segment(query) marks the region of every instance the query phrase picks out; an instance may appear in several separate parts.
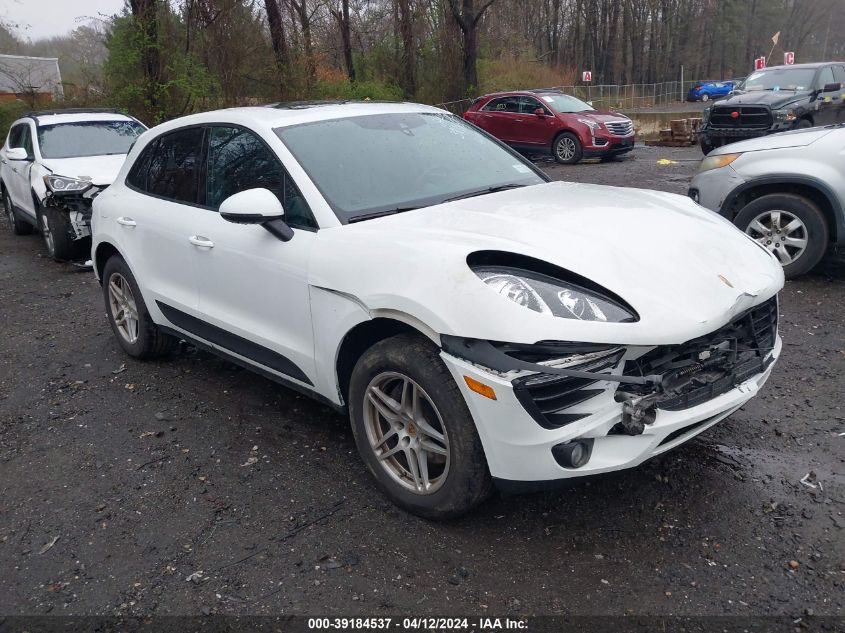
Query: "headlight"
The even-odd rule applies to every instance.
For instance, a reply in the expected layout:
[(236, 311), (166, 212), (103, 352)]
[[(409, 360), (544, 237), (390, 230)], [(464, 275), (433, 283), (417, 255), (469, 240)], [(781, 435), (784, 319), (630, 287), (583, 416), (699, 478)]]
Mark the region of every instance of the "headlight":
[(703, 159), (699, 168), (699, 172), (707, 171), (727, 166), (729, 165), (739, 158), (743, 154), (739, 153), (734, 153), (732, 154), (726, 154), (713, 156), (709, 156)]
[(775, 112), (775, 118), (779, 121), (783, 121), (790, 122), (795, 121), (797, 117), (794, 111), (790, 109), (791, 110), (780, 110)]
[(44, 181), (48, 188), (54, 193), (76, 193), (84, 191), (91, 187), (92, 183), (89, 181), (53, 175), (44, 176)]
[(576, 119), (583, 124), (589, 127), (593, 131), (601, 129), (601, 123), (587, 119), (581, 118)]
[(472, 269), (476, 275), (487, 285), (499, 294), (520, 305), (536, 312), (562, 318), (590, 321), (621, 323), (636, 320), (636, 315), (615, 301), (593, 291), (537, 273), (520, 269), (495, 266), (480, 266)]

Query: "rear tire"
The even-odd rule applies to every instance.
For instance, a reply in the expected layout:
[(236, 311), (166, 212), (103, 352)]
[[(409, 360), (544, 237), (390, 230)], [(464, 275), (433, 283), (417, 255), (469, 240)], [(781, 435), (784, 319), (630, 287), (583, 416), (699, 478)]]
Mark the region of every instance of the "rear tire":
[(709, 94), (705, 93), (701, 95), (701, 101), (703, 102), (707, 102), (711, 99), (710, 98)]
[(10, 231), (15, 235), (27, 235), (32, 233), (33, 228), (30, 223), (23, 220), (18, 219), (17, 214), (7, 191), (4, 186), (2, 192), (4, 214), (8, 223)]
[(493, 487), (483, 449), (473, 420), (455, 380), (441, 359), (437, 347), (419, 335), (402, 334), (381, 341), (366, 351), (358, 361), (352, 373), (348, 399), (352, 428), (359, 453), (384, 494), (397, 505), (414, 514), (431, 519), (448, 519), (465, 513), (488, 497)]
[(107, 315), (115, 337), (125, 352), (134, 358), (143, 359), (155, 358), (166, 354), (171, 351), (176, 342), (175, 338), (162, 332), (153, 321), (148, 311), (134, 276), (123, 258), (114, 254), (104, 265), (102, 276), (102, 285)]
[(556, 137), (553, 143), (553, 155), (556, 161), (561, 164), (576, 164), (582, 159), (583, 153), (582, 146), (578, 138), (575, 134), (568, 132), (564, 132)]
[(770, 194), (756, 199), (744, 207), (735, 218), (734, 222), (737, 227), (750, 235), (777, 257), (782, 264), (785, 277), (791, 279), (807, 273), (819, 263), (824, 255), (829, 243), (828, 227), (822, 212), (809, 200), (800, 196), (789, 194)]

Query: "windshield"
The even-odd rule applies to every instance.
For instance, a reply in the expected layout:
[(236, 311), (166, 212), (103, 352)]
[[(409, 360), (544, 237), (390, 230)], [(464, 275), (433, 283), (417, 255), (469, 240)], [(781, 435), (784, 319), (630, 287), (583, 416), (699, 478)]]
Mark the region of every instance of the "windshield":
[(65, 123), (38, 127), (38, 136), (41, 153), (44, 158), (56, 159), (116, 154), (127, 154), (135, 139), (147, 129), (140, 123), (130, 120), (100, 121)]
[(775, 69), (758, 71), (752, 74), (739, 86), (739, 90), (746, 91), (752, 91), (767, 90), (776, 91), (780, 90), (801, 91), (809, 90), (812, 85), (816, 70), (811, 68), (794, 68), (790, 69)]
[(492, 188), (538, 184), (545, 181), (526, 160), (504, 148), (458, 117), (445, 113), (394, 113), (362, 116), (314, 122), (275, 129), (276, 133), (292, 153), (343, 222), (364, 219), (369, 216), (433, 205), (453, 198), (475, 193), (485, 193)]
[(569, 95), (561, 94), (539, 94), (538, 97), (556, 111), (560, 113), (573, 113), (589, 111), (593, 111), (594, 108), (581, 100)]

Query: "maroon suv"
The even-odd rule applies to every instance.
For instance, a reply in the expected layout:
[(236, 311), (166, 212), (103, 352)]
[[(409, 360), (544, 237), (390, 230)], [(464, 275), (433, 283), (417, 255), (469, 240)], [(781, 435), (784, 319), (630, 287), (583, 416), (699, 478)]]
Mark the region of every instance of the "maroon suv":
[(588, 104), (572, 96), (554, 90), (533, 90), (490, 94), (477, 99), (464, 115), (465, 119), (518, 150), (526, 152), (549, 153), (560, 163), (575, 164), (583, 158), (605, 158), (631, 151), (634, 145), (634, 125), (628, 117), (612, 111), (598, 111)]

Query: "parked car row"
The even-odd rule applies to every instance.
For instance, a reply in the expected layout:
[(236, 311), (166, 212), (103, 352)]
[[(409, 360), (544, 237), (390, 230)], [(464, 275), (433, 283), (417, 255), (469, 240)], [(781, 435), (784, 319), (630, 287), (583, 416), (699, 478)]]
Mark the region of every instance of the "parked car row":
[(807, 128), (845, 122), (845, 63), (826, 62), (772, 67), (756, 71), (732, 89), (728, 97), (715, 103), (704, 111), (700, 135), (700, 145), (705, 154), (725, 144), (798, 128)]
[[(315, 103), (231, 109), (182, 117), (141, 133), (134, 141), (111, 185), (91, 193), (91, 257), (115, 340), (129, 356), (142, 359), (164, 355), (182, 338), (348, 414), (361, 457), (384, 493), (401, 507), (425, 517), (444, 518), (467, 512), (497, 487), (513, 491), (545, 487), (570, 478), (633, 467), (700, 434), (746, 403), (766, 382), (780, 353), (777, 296), (785, 271), (773, 251), (687, 197), (634, 189), (554, 182), (513, 148), (461, 118), (429, 106), (377, 103)], [(549, 92), (495, 96), (475, 105), (478, 116), (499, 113), (497, 101), (544, 112), (517, 113), (543, 122), (543, 143), (558, 159), (571, 160), (557, 140), (572, 133), (581, 149), (627, 150), (610, 127), (622, 117), (593, 112)], [(2, 151), (3, 175), (28, 173), (34, 211), (23, 218), (20, 194), (10, 195), (12, 227), (43, 214), (62, 184), (41, 195), (30, 172), (41, 168), (86, 192), (95, 185), (93, 170), (64, 173), (33, 146), (29, 152), (14, 127)], [(27, 118), (28, 129), (42, 146), (48, 115)], [(711, 200), (708, 181), (701, 180), (699, 201)], [(720, 169), (752, 163), (744, 154)]]

